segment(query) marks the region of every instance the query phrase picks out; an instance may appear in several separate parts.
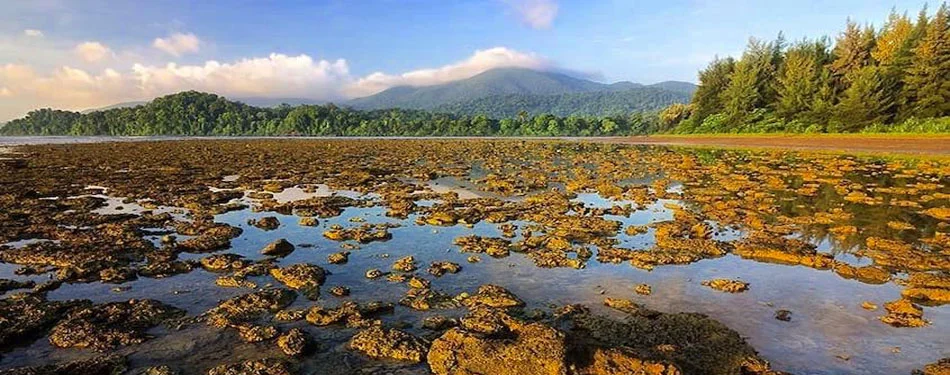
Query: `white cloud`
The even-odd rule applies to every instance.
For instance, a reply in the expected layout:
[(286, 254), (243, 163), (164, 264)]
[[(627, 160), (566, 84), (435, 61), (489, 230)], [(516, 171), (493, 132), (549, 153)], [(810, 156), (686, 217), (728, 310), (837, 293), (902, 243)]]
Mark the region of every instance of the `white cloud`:
[(557, 15), (559, 7), (555, 0), (501, 0), (509, 7), (513, 10), (524, 23), (533, 28), (538, 29), (546, 29), (551, 27)]
[(121, 98), (127, 94), (128, 85), (121, 74), (111, 69), (106, 69), (98, 74), (92, 74), (84, 70), (66, 66), (56, 69), (47, 75), (41, 75), (28, 65), (16, 64), (0, 65), (0, 86), (13, 98), (8, 105), (1, 106), (4, 112), (0, 112), (0, 119), (15, 117), (26, 111), (40, 107), (49, 107), (69, 109), (79, 109), (108, 103), (115, 98)]
[(32, 37), (39, 38), (44, 37), (44, 33), (40, 30), (34, 29), (25, 29), (23, 32), (24, 35), (28, 37)]
[(187, 53), (194, 53), (199, 51), (201, 42), (198, 37), (191, 33), (184, 34), (182, 33), (175, 33), (165, 38), (156, 38), (153, 42), (153, 47), (177, 57)]
[(74, 53), (86, 62), (98, 62), (108, 57), (113, 56), (113, 53), (111, 49), (100, 42), (88, 41), (78, 44), (74, 49)]
[[(48, 107), (75, 110), (99, 107), (125, 101), (143, 100), (187, 90), (211, 92), (231, 97), (298, 97), (333, 101), (372, 94), (390, 87), (401, 85), (423, 86), (444, 83), (470, 77), (490, 69), (501, 67), (520, 67), (536, 69), (557, 69), (556, 65), (540, 56), (503, 47), (475, 51), (466, 59), (435, 68), (414, 70), (401, 74), (392, 75), (379, 72), (362, 77), (351, 76), (347, 60), (319, 60), (304, 54), (294, 56), (274, 53), (264, 57), (246, 58), (230, 62), (207, 61), (202, 64), (168, 64), (130, 63), (131, 67), (125, 69), (111, 68), (96, 72), (75, 67), (63, 66), (46, 71), (29, 64), (12, 64), (0, 65), (0, 96), (6, 96), (0, 103), (0, 121), (18, 117), (35, 108)], [(109, 61), (114, 65), (121, 64), (122, 59), (116, 58)]]
[(355, 97), (369, 95), (396, 86), (421, 86), (434, 85), (453, 81), (468, 78), (491, 69), (501, 67), (518, 67), (536, 69), (545, 69), (551, 67), (552, 63), (532, 53), (525, 53), (503, 47), (496, 47), (484, 50), (478, 50), (467, 59), (451, 64), (436, 68), (416, 70), (397, 75), (390, 75), (380, 72), (376, 72), (358, 80), (346, 90), (347, 94)]
[(349, 79), (349, 71), (346, 61), (341, 59), (332, 62), (324, 60), (316, 61), (306, 55), (291, 56), (273, 53), (265, 58), (249, 58), (230, 63), (222, 63), (211, 60), (202, 65), (179, 65), (172, 63), (162, 66), (150, 66), (135, 64), (132, 69), (132, 74), (139, 88), (149, 95), (170, 93), (188, 89), (207, 91), (236, 96), (302, 96), (323, 99), (332, 99), (338, 97), (340, 84)]

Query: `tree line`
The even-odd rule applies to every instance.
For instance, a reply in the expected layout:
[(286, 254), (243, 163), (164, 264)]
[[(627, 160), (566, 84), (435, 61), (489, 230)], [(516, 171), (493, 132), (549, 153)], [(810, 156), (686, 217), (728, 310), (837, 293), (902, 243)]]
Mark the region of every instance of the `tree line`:
[(83, 113), (49, 109), (40, 109), (29, 112), (25, 117), (11, 121), (0, 129), (0, 135), (100, 135), (123, 136), (158, 135), (206, 136), (518, 136), (600, 136), (646, 134), (659, 131), (660, 121), (657, 112), (635, 112), (613, 116), (557, 116), (550, 114), (530, 115), (523, 111), (512, 117), (494, 119), (482, 114), (473, 116), (404, 109), (361, 111), (329, 104), (319, 105), (280, 106), (265, 108), (251, 106), (216, 95), (192, 91), (188, 91), (157, 98), (145, 105)]
[(812, 133), (863, 132), (950, 132), (950, 12), (945, 2), (931, 15), (925, 6), (915, 18), (893, 11), (881, 28), (849, 22), (833, 42), (827, 37), (788, 43), (781, 33), (775, 41), (767, 42), (753, 38), (740, 58), (717, 58), (699, 73), (700, 85), (689, 105), (674, 104), (661, 111), (661, 128), (681, 133), (802, 132)]
[(474, 116), (480, 114), (495, 118), (516, 117), (522, 111), (532, 114), (550, 114), (561, 117), (574, 116), (591, 117), (618, 116), (639, 112), (654, 112), (676, 103), (688, 103), (691, 97), (688, 93), (677, 92), (651, 87), (639, 87), (635, 89), (611, 91), (601, 91), (547, 95), (523, 94), (495, 95), (435, 106), (432, 111)]

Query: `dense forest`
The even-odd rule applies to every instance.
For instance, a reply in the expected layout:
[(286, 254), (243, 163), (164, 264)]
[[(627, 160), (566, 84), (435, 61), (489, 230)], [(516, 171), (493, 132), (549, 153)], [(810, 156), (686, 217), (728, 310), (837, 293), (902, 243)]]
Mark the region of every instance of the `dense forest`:
[(336, 106), (332, 104), (320, 105), (280, 106), (268, 108), (255, 107), (229, 100), (217, 95), (190, 91), (158, 98), (144, 105), (85, 113), (46, 109), (32, 111), (24, 118), (13, 120), (0, 129), (1, 135), (187, 135), (191, 136), (216, 135), (257, 135), (346, 136), (516, 136), (586, 136), (644, 134), (659, 131), (659, 119), (655, 113), (638, 112), (615, 116), (597, 117), (572, 116), (560, 117), (548, 114), (529, 116), (525, 111), (509, 118), (493, 119), (483, 115), (468, 116), (404, 109), (362, 111)]
[(950, 11), (945, 3), (931, 15), (925, 7), (915, 18), (893, 11), (881, 28), (849, 22), (833, 43), (827, 38), (788, 43), (781, 34), (772, 42), (751, 39), (741, 58), (717, 58), (699, 73), (700, 85), (689, 105), (673, 104), (661, 113), (662, 123), (680, 133), (801, 132), (811, 133), (864, 132), (950, 132)]
[(498, 119), (516, 116), (523, 111), (531, 115), (550, 114), (564, 117), (572, 115), (585, 116), (612, 116), (644, 111), (656, 111), (674, 103), (688, 103), (696, 87), (693, 83), (670, 81), (647, 85), (623, 81), (608, 84), (575, 77), (554, 71), (537, 70), (524, 68), (494, 68), (471, 77), (441, 84), (422, 86), (397, 86), (369, 96), (350, 100), (341, 104), (357, 109), (366, 110), (389, 109), (395, 108), (424, 110), (462, 115), (483, 115)]
[(547, 95), (516, 94), (491, 96), (436, 106), (432, 111), (473, 116), (482, 114), (492, 118), (516, 117), (522, 111), (532, 114), (551, 114), (557, 116), (621, 116), (631, 113), (645, 111), (657, 111), (675, 103), (688, 103), (691, 97), (689, 93), (677, 92), (651, 87), (642, 87), (631, 90), (615, 91), (601, 91)]

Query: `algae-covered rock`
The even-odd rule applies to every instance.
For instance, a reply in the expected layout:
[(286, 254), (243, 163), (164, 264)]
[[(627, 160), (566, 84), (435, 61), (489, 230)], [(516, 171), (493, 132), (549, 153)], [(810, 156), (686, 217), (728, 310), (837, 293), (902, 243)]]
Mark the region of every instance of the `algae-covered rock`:
[(276, 256), (280, 257), (285, 256), (289, 254), (295, 250), (294, 246), (285, 239), (280, 239), (268, 244), (261, 250), (261, 254), (271, 256)]
[(326, 281), (326, 271), (319, 266), (303, 263), (297, 264), (282, 268), (275, 268), (270, 270), (271, 275), (278, 281), (290, 288), (300, 290), (309, 299), (316, 300), (319, 295), (319, 287)]
[(273, 326), (267, 325), (245, 324), (236, 326), (240, 337), (243, 341), (251, 343), (260, 342), (272, 339), (278, 335), (278, 330)]
[(439, 262), (433, 262), (428, 269), (427, 272), (433, 275), (433, 276), (440, 277), (447, 273), (455, 274), (461, 271), (461, 266), (457, 263), (445, 261), (441, 261)]
[(261, 229), (268, 230), (273, 230), (277, 229), (280, 225), (280, 221), (276, 217), (272, 216), (267, 216), (269, 217), (265, 217), (258, 219), (249, 221), (250, 224)]
[(385, 329), (378, 326), (374, 326), (363, 330), (352, 337), (348, 344), (349, 348), (356, 350), (372, 358), (397, 360), (417, 363), (423, 361), (427, 351), (427, 343), (423, 340), (408, 333), (395, 329)]
[(124, 356), (109, 355), (87, 359), (55, 364), (16, 368), (0, 371), (3, 375), (61, 375), (65, 374), (84, 375), (120, 375), (126, 372), (128, 368), (128, 362)]
[(228, 364), (220, 365), (209, 370), (208, 375), (291, 375), (288, 365), (282, 360), (274, 358), (265, 358), (263, 359), (246, 361), (234, 364)]
[(653, 361), (641, 359), (637, 355), (626, 350), (618, 349), (604, 349), (598, 348), (594, 352), (591, 364), (578, 371), (578, 375), (680, 375), (681, 373), (678, 368), (671, 364), (658, 361)]
[(338, 324), (344, 324), (348, 327), (352, 328), (367, 327), (378, 323), (374, 318), (380, 315), (390, 313), (393, 311), (394, 306), (390, 303), (372, 302), (361, 305), (351, 301), (346, 301), (336, 308), (330, 308), (319, 306), (314, 306), (307, 310), (305, 318), (309, 323), (318, 326), (326, 326)]
[(393, 271), (407, 272), (411, 272), (417, 270), (417, 264), (413, 256), (407, 256), (397, 260), (392, 266)]
[(943, 358), (938, 361), (937, 362), (925, 365), (922, 370), (915, 370), (912, 375), (950, 375), (950, 357), (946, 357), (948, 358)]
[(508, 290), (502, 287), (488, 284), (479, 287), (477, 293), (468, 297), (461, 302), (468, 307), (483, 306), (495, 308), (507, 308), (524, 306), (524, 302)]
[(432, 343), (427, 356), (427, 361), (432, 371), (437, 375), (460, 374), (508, 374), (565, 375), (569, 372), (566, 360), (567, 348), (564, 335), (555, 329), (539, 323), (532, 323), (519, 328), (505, 338), (491, 338), (459, 328), (450, 329)]
[(256, 320), (268, 312), (276, 313), (292, 303), (296, 297), (295, 292), (285, 289), (267, 289), (258, 292), (237, 296), (224, 301), (204, 314), (209, 325), (222, 328)]
[(881, 321), (887, 324), (897, 327), (922, 327), (929, 323), (922, 318), (924, 312), (920, 307), (906, 299), (900, 299), (898, 300), (889, 302), (884, 304), (884, 307), (887, 311), (887, 315), (881, 317)]
[(226, 253), (224, 254), (215, 254), (202, 258), (200, 261), (201, 266), (206, 270), (214, 272), (222, 272), (235, 271), (246, 267), (249, 263), (242, 255)]
[(309, 340), (308, 335), (302, 330), (298, 328), (292, 328), (285, 333), (280, 335), (277, 340), (278, 347), (288, 356), (298, 356), (304, 353), (307, 348)]
[(714, 279), (710, 280), (704, 281), (703, 280), (702, 285), (710, 287), (710, 288), (729, 293), (739, 293), (748, 290), (749, 284), (745, 282), (739, 280), (721, 279)]
[(150, 337), (145, 332), (149, 329), (167, 320), (184, 316), (184, 311), (154, 300), (130, 300), (126, 302), (118, 302), (92, 306), (76, 310), (70, 313), (68, 317), (52, 328), (49, 339), (53, 346), (64, 348), (91, 348), (101, 351), (111, 349), (118, 346), (140, 344)]
[(327, 259), (329, 263), (334, 264), (345, 264), (348, 260), (349, 252), (345, 251), (334, 253), (328, 255)]
[(67, 312), (76, 309), (87, 308), (91, 306), (91, 302), (87, 300), (59, 301), (49, 301), (39, 295), (31, 295), (23, 294), (0, 299), (0, 345), (0, 350), (19, 345), (26, 345), (44, 334), (51, 327), (66, 316)]

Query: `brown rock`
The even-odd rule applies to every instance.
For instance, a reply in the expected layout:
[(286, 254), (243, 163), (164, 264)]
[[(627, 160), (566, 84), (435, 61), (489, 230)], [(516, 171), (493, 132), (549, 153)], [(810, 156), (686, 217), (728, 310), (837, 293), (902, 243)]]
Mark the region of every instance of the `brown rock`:
[(329, 263), (334, 264), (343, 264), (347, 263), (348, 259), (349, 252), (345, 251), (334, 253), (328, 255), (327, 259)]
[(184, 311), (154, 300), (130, 300), (126, 302), (119, 302), (97, 305), (71, 312), (68, 317), (53, 327), (50, 333), (49, 340), (53, 346), (63, 348), (90, 348), (103, 351), (123, 345), (132, 345), (142, 343), (149, 337), (145, 332), (149, 329), (167, 320), (184, 316)]
[(277, 229), (280, 225), (279, 221), (276, 217), (271, 216), (265, 217), (255, 220), (251, 220), (249, 223), (254, 226), (266, 230), (272, 230)]
[(415, 363), (422, 362), (428, 349), (425, 341), (410, 334), (396, 329), (384, 329), (378, 326), (374, 326), (361, 331), (352, 337), (348, 344), (349, 348), (363, 353), (372, 358), (406, 361)]
[(278, 331), (274, 326), (264, 325), (258, 325), (249, 324), (245, 325), (239, 325), (237, 328), (240, 336), (243, 341), (253, 343), (272, 339), (278, 335)]
[(487, 284), (479, 287), (477, 293), (463, 300), (462, 303), (466, 306), (470, 308), (478, 306), (483, 306), (495, 308), (507, 308), (524, 306), (524, 303), (516, 296), (506, 289), (495, 285)]
[(674, 365), (666, 363), (650, 361), (641, 359), (629, 352), (619, 349), (603, 349), (597, 348), (594, 353), (592, 363), (578, 372), (578, 375), (680, 375), (681, 373)]
[(417, 267), (414, 257), (410, 256), (405, 257), (401, 258), (394, 263), (392, 267), (393, 271), (409, 272), (416, 271)]
[(277, 342), (278, 347), (288, 356), (297, 356), (302, 354), (306, 351), (308, 344), (308, 335), (302, 330), (298, 328), (293, 328), (278, 337)]
[(459, 272), (461, 270), (461, 266), (459, 264), (452, 262), (442, 261), (444, 262), (433, 262), (428, 269), (428, 273), (432, 274), (433, 276), (440, 277), (446, 273), (450, 273), (454, 274)]
[(635, 287), (635, 291), (637, 294), (644, 295), (649, 295), (652, 293), (652, 289), (650, 285), (648, 284), (639, 284)]
[(922, 370), (914, 371), (913, 375), (950, 375), (950, 357), (949, 357), (938, 360), (940, 361), (926, 365)]
[(239, 363), (227, 365), (220, 365), (209, 370), (208, 375), (292, 375), (289, 370), (287, 364), (280, 360), (275, 358), (264, 358), (266, 359), (252, 360)]
[(732, 293), (737, 293), (745, 291), (749, 289), (749, 284), (738, 280), (722, 279), (714, 279), (710, 280), (704, 281), (703, 280), (702, 285), (718, 290), (725, 292)]
[(888, 314), (882, 317), (880, 321), (896, 327), (921, 327), (928, 324), (927, 320), (922, 319), (923, 312), (920, 307), (905, 299), (900, 299), (895, 301), (889, 302), (884, 304), (884, 308), (887, 310)]
[(208, 324), (213, 326), (222, 328), (256, 320), (268, 312), (276, 313), (292, 303), (296, 297), (295, 292), (285, 289), (266, 289), (266, 290), (234, 297), (224, 301), (204, 314)]
[(567, 350), (564, 335), (557, 330), (539, 323), (531, 323), (513, 332), (512, 336), (503, 338), (488, 338), (481, 334), (470, 332), (460, 328), (454, 328), (449, 330), (433, 342), (428, 353), (427, 360), (433, 373), (440, 375), (457, 374), (461, 375), (484, 374), (512, 375), (517, 374), (548, 375), (564, 375), (569, 372), (565, 360)]
[(261, 250), (261, 254), (271, 256), (275, 256), (282, 257), (287, 255), (294, 251), (294, 246), (285, 239), (279, 239), (267, 245)]
[(235, 271), (245, 267), (249, 264), (241, 255), (226, 253), (224, 254), (215, 254), (202, 258), (200, 261), (201, 266), (206, 270), (214, 272), (222, 272)]

